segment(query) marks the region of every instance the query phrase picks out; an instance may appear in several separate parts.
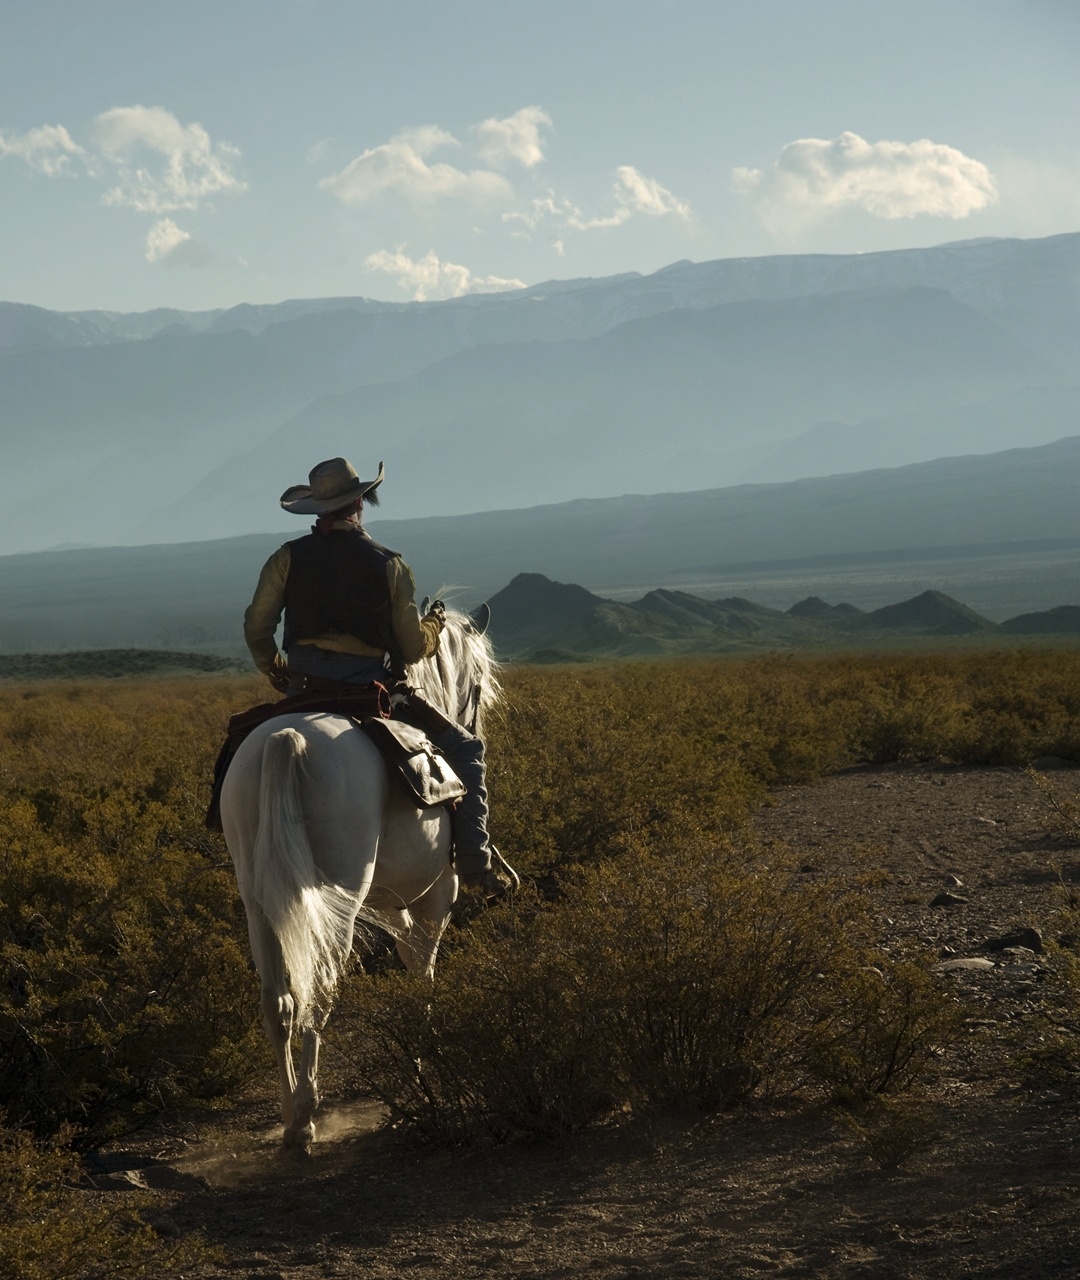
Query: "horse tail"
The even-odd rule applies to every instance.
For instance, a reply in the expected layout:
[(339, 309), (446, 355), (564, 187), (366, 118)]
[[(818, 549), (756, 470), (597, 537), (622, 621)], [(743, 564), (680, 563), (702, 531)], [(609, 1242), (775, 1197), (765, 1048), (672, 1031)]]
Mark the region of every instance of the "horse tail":
[(316, 866), (305, 826), (301, 799), (308, 746), (304, 737), (293, 728), (284, 728), (267, 737), (263, 750), (259, 797), (259, 822), (254, 854), (254, 891), (256, 900), (279, 941), (301, 1028), (315, 1025), (315, 1010), (328, 1006), (351, 948), (357, 905), (355, 897), (339, 887), (325, 883)]

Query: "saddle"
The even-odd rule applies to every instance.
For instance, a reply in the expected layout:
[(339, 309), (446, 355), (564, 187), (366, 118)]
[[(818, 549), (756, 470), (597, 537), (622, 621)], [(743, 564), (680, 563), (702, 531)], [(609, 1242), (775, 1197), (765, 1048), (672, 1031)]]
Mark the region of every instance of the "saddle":
[(221, 833), (220, 802), (221, 789), (231, 761), (244, 740), (255, 728), (273, 718), (298, 713), (326, 713), (350, 717), (384, 755), (393, 775), (418, 807), (453, 805), (466, 794), (466, 788), (424, 732), (403, 720), (391, 720), (390, 692), (378, 681), (366, 686), (320, 680), (319, 687), (269, 703), (260, 704), (230, 717), (227, 736), (220, 750), (214, 768), (212, 797), (204, 820), (206, 828)]

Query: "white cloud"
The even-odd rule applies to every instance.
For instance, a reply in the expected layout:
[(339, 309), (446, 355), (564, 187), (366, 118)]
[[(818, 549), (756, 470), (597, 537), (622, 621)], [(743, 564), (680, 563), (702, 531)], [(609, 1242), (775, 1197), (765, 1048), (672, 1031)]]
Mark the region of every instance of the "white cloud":
[(557, 222), (569, 224), (571, 219), (576, 218), (580, 219), (582, 215), (580, 210), (566, 199), (556, 197), (554, 191), (550, 191), (546, 196), (534, 198), (531, 202), (529, 210), (517, 210), (504, 213), (501, 220), (506, 223), (518, 223), (527, 230), (518, 234), (524, 235), (536, 229), (544, 220), (549, 218)]
[(412, 293), (414, 300), (423, 301), (433, 298), (459, 297), (466, 294), (509, 291), (526, 287), (523, 281), (492, 276), (474, 277), (468, 267), (440, 260), (432, 250), (416, 261), (400, 251), (392, 253), (384, 250), (370, 255), (363, 263), (368, 270), (384, 272), (396, 278), (400, 286)]
[(535, 230), (546, 219), (561, 227), (582, 231), (611, 229), (623, 225), (638, 213), (653, 217), (676, 216), (686, 220), (690, 215), (690, 207), (653, 179), (647, 178), (631, 165), (617, 167), (612, 193), (616, 206), (610, 214), (587, 217), (580, 208), (564, 197), (557, 197), (554, 191), (533, 199), (528, 210), (518, 210), (503, 214), (503, 222), (519, 224), (524, 230), (515, 234), (524, 235)]
[(844, 208), (856, 208), (883, 219), (911, 218), (922, 214), (959, 220), (996, 202), (998, 189), (987, 166), (947, 145), (924, 139), (909, 143), (890, 141), (869, 142), (849, 131), (834, 140), (804, 138), (784, 146), (772, 170), (737, 168), (732, 171), (736, 189), (760, 201), (766, 221), (810, 221)]
[(404, 131), (388, 142), (365, 151), (341, 171), (322, 180), (319, 185), (349, 205), (359, 205), (385, 193), (395, 193), (417, 202), (428, 202), (442, 197), (478, 199), (509, 196), (511, 188), (502, 175), (483, 169), (464, 171), (444, 162), (428, 163), (427, 157), (434, 151), (447, 147), (460, 145), (453, 136), (436, 126), (425, 126), (419, 129)]
[(616, 171), (617, 176), (614, 191), (616, 199), (627, 209), (654, 217), (673, 215), (686, 219), (690, 214), (690, 207), (652, 179), (645, 177), (632, 166), (620, 166)]
[(617, 209), (609, 215), (586, 219), (580, 213), (569, 217), (566, 225), (575, 230), (587, 231), (611, 229), (623, 225), (633, 216), (632, 210), (624, 206)]
[(30, 130), (21, 135), (5, 135), (0, 132), (0, 156), (14, 156), (22, 159), (30, 168), (48, 176), (57, 176), (70, 172), (70, 161), (76, 157), (85, 157), (85, 150), (73, 141), (66, 128), (60, 125), (44, 125)]
[(541, 126), (552, 126), (551, 117), (538, 106), (528, 106), (503, 119), (489, 118), (474, 128), (479, 140), (479, 152), (490, 164), (501, 165), (512, 159), (530, 169), (545, 159), (540, 134)]
[(147, 262), (173, 266), (186, 266), (196, 268), (210, 265), (214, 259), (212, 253), (168, 217), (157, 221), (147, 234), (145, 255)]
[(92, 138), (104, 157), (117, 166), (119, 182), (103, 196), (105, 204), (129, 207), (143, 213), (159, 213), (182, 209), (195, 209), (207, 197), (217, 192), (241, 192), (247, 187), (232, 170), (240, 155), (236, 148), (225, 142), (214, 143), (200, 123), (183, 126), (173, 114), (161, 107), (148, 108), (139, 105), (112, 109), (96, 117)]

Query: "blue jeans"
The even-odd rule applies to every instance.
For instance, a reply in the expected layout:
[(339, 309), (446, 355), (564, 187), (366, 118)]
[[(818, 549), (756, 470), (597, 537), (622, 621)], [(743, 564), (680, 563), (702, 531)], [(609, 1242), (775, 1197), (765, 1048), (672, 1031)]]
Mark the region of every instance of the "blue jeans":
[[(298, 677), (313, 676), (329, 680), (361, 684), (368, 684), (376, 680), (387, 685), (393, 682), (381, 658), (354, 655), (322, 649), (312, 645), (296, 644), (288, 651), (288, 667), (290, 674)], [(298, 679), (294, 688), (291, 680), (289, 692), (302, 692)]]

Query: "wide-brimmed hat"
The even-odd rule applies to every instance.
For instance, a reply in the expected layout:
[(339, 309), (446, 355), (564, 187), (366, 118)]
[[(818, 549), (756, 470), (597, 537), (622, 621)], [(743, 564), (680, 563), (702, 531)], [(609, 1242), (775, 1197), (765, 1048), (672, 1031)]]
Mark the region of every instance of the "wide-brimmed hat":
[(381, 461), (377, 477), (373, 480), (361, 480), (357, 472), (348, 460), (338, 457), (319, 463), (309, 474), (309, 484), (290, 487), (281, 496), (279, 504), (290, 513), (320, 515), (346, 506), (359, 497), (375, 506), (379, 504), (375, 491), (384, 479), (384, 467)]

